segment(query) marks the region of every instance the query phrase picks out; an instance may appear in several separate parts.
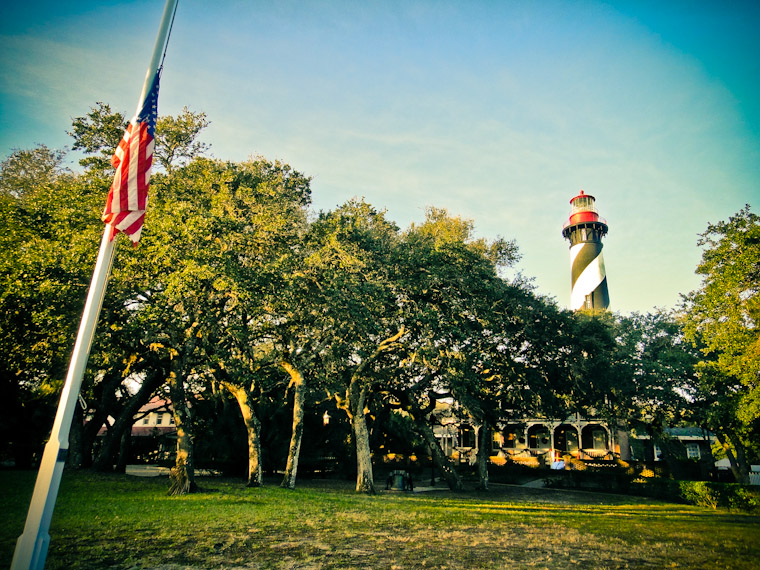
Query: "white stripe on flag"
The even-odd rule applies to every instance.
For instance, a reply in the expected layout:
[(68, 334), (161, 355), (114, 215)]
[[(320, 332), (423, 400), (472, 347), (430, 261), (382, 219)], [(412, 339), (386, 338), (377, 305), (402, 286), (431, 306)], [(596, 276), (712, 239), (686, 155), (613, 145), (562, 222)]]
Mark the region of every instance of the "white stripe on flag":
[(138, 190), (137, 186), (138, 178), (138, 170), (140, 163), (140, 145), (141, 131), (140, 124), (132, 122), (132, 134), (129, 152), (130, 157), (129, 164), (129, 175), (127, 183), (128, 201), (128, 210), (133, 211), (139, 209), (138, 200)]

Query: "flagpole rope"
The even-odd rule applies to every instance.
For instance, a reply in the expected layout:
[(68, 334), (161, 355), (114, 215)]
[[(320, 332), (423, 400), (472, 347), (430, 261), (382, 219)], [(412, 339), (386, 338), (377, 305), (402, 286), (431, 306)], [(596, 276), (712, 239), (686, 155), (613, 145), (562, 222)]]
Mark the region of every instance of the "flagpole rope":
[(168, 48), (168, 46), (172, 31), (178, 5), (178, 2), (175, 4), (169, 28), (167, 35), (161, 60), (158, 70), (159, 77), (161, 73)]

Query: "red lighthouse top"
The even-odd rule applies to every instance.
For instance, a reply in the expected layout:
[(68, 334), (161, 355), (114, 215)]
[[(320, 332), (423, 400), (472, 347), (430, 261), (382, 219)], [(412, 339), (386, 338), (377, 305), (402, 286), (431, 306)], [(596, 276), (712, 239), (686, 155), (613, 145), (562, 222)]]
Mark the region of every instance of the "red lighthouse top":
[(595, 198), (591, 195), (586, 194), (581, 189), (579, 194), (570, 200), (571, 208), (570, 216), (564, 227), (584, 223), (589, 223), (600, 222), (606, 226), (606, 221), (599, 216), (595, 204)]

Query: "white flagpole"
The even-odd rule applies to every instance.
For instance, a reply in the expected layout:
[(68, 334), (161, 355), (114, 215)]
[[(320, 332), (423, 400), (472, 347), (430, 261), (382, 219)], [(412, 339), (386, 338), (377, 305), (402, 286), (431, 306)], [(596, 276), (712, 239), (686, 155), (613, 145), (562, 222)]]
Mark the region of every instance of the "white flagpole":
[[(98, 318), (100, 312), (115, 251), (116, 240), (111, 240), (111, 228), (107, 225), (104, 231), (92, 279), (69, 368), (49, 440), (45, 447), (23, 533), (18, 539), (10, 570), (43, 570), (50, 540), (49, 529), (68, 450), (69, 433)], [(139, 112), (160, 63), (177, 0), (167, 0), (150, 64), (147, 72), (138, 107)]]

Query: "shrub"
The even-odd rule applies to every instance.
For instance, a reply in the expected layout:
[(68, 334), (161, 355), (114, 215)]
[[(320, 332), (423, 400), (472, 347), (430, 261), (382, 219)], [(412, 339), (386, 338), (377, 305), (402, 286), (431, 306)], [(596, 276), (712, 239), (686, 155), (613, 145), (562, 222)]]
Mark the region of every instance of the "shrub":
[(642, 479), (634, 480), (629, 489), (630, 494), (650, 497), (666, 501), (677, 502), (683, 502), (678, 489), (678, 482), (669, 479), (655, 478)]
[(719, 507), (750, 512), (760, 510), (760, 489), (731, 483), (722, 483), (699, 481), (678, 481), (666, 479), (651, 479), (643, 482), (635, 481), (628, 490), (632, 494), (641, 495), (673, 502), (679, 502), (716, 509)]
[(715, 509), (719, 506), (720, 500), (720, 492), (708, 483), (703, 481), (679, 481), (679, 487), (680, 495), (687, 503), (699, 506), (709, 507)]
[(614, 467), (598, 468), (588, 467), (583, 470), (562, 470), (549, 472), (544, 479), (544, 486), (551, 488), (557, 488), (617, 492), (626, 492), (631, 484), (632, 476), (625, 467)]
[(495, 465), (489, 466), (489, 477), (492, 482), (511, 484), (522, 484), (540, 477), (544, 475), (547, 470), (528, 466), (518, 463), (509, 461), (503, 465)]
[(755, 511), (760, 510), (760, 490), (756, 487), (740, 485), (728, 485), (731, 487), (735, 488), (735, 490), (728, 499), (728, 506), (733, 509), (749, 511)]
[(627, 469), (607, 469), (606, 470), (568, 471), (557, 471), (548, 473), (544, 480), (545, 486), (551, 488), (579, 489), (601, 491), (609, 491), (649, 497), (670, 502), (684, 503), (713, 509), (722, 508), (751, 512), (760, 510), (760, 488), (738, 484), (698, 481), (680, 481), (663, 478), (634, 479)]

